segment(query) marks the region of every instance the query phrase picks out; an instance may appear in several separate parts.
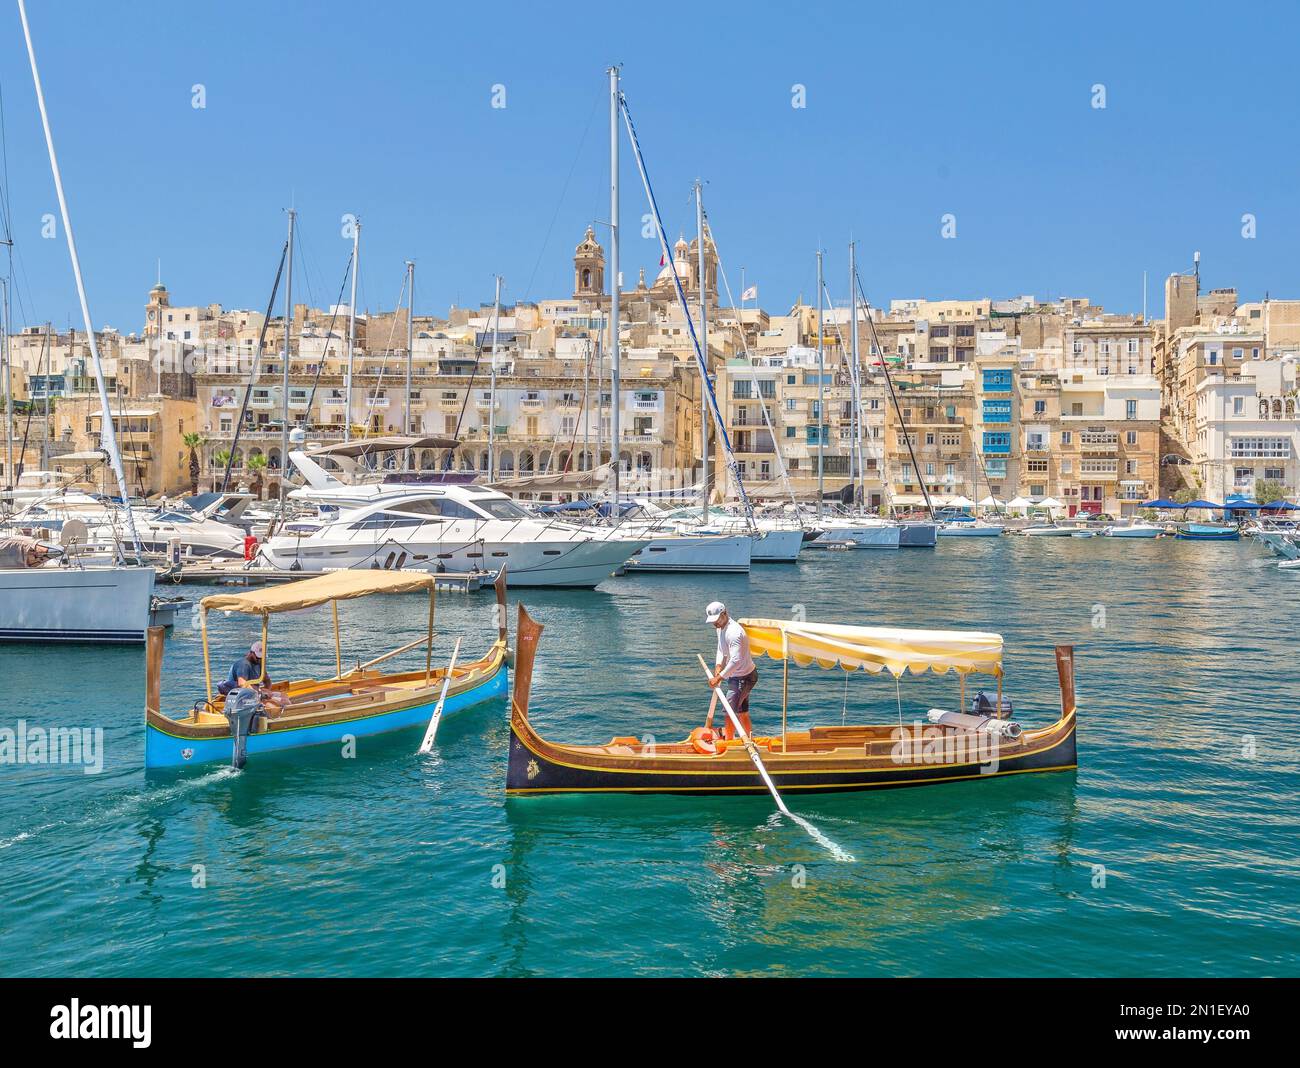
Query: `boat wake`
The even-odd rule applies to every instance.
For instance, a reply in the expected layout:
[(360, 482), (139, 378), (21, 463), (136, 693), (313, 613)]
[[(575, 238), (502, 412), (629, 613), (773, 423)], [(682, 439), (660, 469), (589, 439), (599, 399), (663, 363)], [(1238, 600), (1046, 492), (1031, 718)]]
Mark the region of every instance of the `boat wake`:
[(227, 766), (199, 777), (179, 781), (169, 786), (128, 796), (110, 804), (98, 812), (89, 814), (74, 820), (56, 820), (0, 840), (0, 851), (45, 834), (50, 831), (66, 825), (84, 827), (107, 823), (126, 815), (139, 808), (170, 802), (219, 782), (237, 777), (241, 772)]

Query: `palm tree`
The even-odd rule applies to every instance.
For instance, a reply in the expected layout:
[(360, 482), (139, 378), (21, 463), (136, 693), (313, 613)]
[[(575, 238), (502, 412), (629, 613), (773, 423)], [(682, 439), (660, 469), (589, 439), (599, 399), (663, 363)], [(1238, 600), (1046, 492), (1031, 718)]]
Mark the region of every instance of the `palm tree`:
[(200, 474), (200, 464), (197, 451), (206, 442), (200, 433), (187, 433), (182, 436), (183, 443), (189, 450), (189, 471), (192, 495), (198, 495), (198, 482)]
[(263, 472), (268, 465), (267, 457), (259, 452), (249, 456), (246, 462), (247, 467), (254, 472), (250, 488), (257, 498), (261, 500), (263, 485)]
[(225, 470), (226, 466), (230, 459), (231, 453), (229, 449), (221, 449), (212, 455), (211, 459), (214, 469), (219, 474), (214, 474), (212, 487), (214, 491), (218, 488), (216, 480)]

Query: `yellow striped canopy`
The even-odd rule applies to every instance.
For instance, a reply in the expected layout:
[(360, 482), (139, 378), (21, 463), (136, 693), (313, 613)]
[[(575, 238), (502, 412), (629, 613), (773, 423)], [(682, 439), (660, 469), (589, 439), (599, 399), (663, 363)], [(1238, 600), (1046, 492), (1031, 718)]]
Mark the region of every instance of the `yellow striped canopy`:
[(951, 669), (962, 674), (976, 672), (1001, 676), (1003, 636), (990, 632), (921, 630), (850, 626), (767, 619), (741, 619), (740, 624), (749, 636), (752, 655), (781, 660), (787, 656), (800, 666), (816, 665), (827, 669), (838, 666), (847, 671), (865, 670), (875, 674), (885, 670), (897, 677), (910, 670), (915, 675), (929, 670), (941, 675)]
[(214, 594), (202, 599), (201, 604), (205, 610), (231, 611), (255, 615), (264, 615), (298, 610), (325, 604), (331, 601), (349, 599), (376, 594), (399, 593), (434, 589), (437, 576), (427, 571), (406, 570), (358, 569), (335, 571), (281, 585), (237, 593)]

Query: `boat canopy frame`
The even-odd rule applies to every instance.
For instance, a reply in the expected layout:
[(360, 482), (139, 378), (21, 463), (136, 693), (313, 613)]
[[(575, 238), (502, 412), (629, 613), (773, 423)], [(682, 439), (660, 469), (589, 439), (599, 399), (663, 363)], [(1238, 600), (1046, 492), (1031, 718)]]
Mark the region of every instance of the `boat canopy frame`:
[[(336, 659), (336, 680), (343, 677), (338, 602), (372, 595), (428, 591), (429, 599), (426, 635), (361, 665), (356, 670), (369, 667), (424, 644), (426, 651), (425, 680), (431, 679), (437, 578), (433, 573), (411, 570), (390, 571), (369, 569), (365, 570), (340, 570), (278, 586), (237, 593), (214, 594), (200, 600), (200, 615), (207, 707), (214, 703), (208, 632), (208, 615), (210, 611), (236, 612), (261, 617), (262, 675), (252, 682), (264, 681), (269, 643), (269, 619), (271, 615), (317, 607), (327, 603), (331, 605)], [(504, 571), (498, 578), (498, 586), (502, 581)]]
[(750, 639), (751, 654), (782, 661), (782, 752), (787, 749), (789, 670), (790, 662), (803, 667), (814, 665), (827, 670), (838, 667), (846, 672), (864, 670), (876, 675), (886, 671), (898, 682), (905, 673), (957, 673), (960, 682), (959, 707), (966, 710), (966, 678), (973, 673), (993, 675), (997, 682), (997, 715), (1002, 714), (1003, 638), (999, 633), (975, 631), (948, 631), (837, 625), (789, 620), (746, 618), (737, 620)]

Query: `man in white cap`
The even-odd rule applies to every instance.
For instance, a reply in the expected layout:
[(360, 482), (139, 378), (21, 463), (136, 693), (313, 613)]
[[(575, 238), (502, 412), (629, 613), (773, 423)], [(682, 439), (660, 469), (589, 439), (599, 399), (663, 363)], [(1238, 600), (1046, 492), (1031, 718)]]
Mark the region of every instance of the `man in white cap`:
[[(716, 628), (718, 639), (714, 674), (710, 679), (710, 687), (723, 685), (726, 698), (748, 735), (752, 731), (749, 709), (749, 695), (757, 682), (758, 674), (751, 655), (749, 638), (741, 625), (729, 617), (725, 604), (715, 600), (706, 607), (706, 620)], [(734, 738), (734, 728), (724, 711), (726, 739)]]

